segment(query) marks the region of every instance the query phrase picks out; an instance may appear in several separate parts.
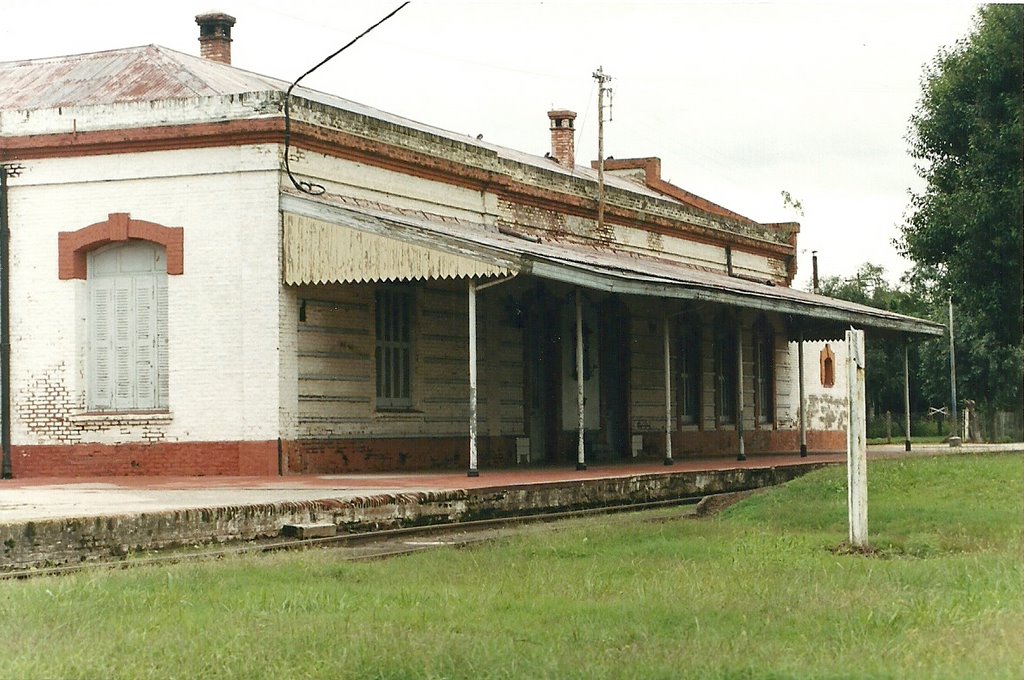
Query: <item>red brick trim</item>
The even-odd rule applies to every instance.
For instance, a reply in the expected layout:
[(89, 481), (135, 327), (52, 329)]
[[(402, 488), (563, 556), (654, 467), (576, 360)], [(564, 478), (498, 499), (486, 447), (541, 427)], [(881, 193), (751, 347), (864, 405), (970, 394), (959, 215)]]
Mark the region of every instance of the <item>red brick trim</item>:
[(106, 221), (96, 223), (72, 232), (59, 232), (58, 237), (58, 272), (60, 280), (85, 279), (87, 275), (87, 253), (110, 243), (126, 241), (130, 239), (144, 240), (164, 246), (166, 250), (167, 274), (180, 276), (183, 272), (183, 227), (168, 227), (152, 222), (132, 219), (128, 213), (110, 213)]
[[(704, 431), (684, 430), (674, 432), (672, 438), (673, 456), (680, 459), (691, 457), (715, 457), (734, 458), (738, 449), (738, 437), (735, 430)], [(800, 449), (799, 431), (795, 429), (761, 429), (745, 432), (745, 452), (752, 455), (797, 453)], [(808, 449), (815, 453), (833, 453), (846, 451), (846, 430), (812, 430), (807, 432)], [(664, 433), (644, 433), (644, 455), (656, 460), (664, 456)]]
[[(455, 437), (425, 437), (403, 438), (290, 440), (282, 442), (282, 464), (285, 474), (335, 474), (467, 469), (469, 462), (468, 436)], [(478, 438), (480, 469), (515, 466), (515, 436), (482, 436)]]
[[(297, 148), (406, 173), (414, 176), (480, 191), (493, 191), (507, 200), (584, 217), (593, 217), (596, 206), (592, 198), (564, 193), (519, 182), (513, 178), (337, 130), (297, 122), (292, 125), (292, 145)], [(242, 120), (133, 129), (62, 133), (9, 138), (0, 152), (0, 160), (29, 160), (37, 158), (70, 157), (281, 142), (283, 131), (283, 119)], [(779, 244), (723, 230), (700, 226), (678, 219), (650, 215), (646, 211), (610, 205), (606, 214), (607, 223), (634, 226), (665, 235), (684, 234), (700, 242), (718, 245), (730, 244), (736, 249), (753, 254), (786, 258), (795, 255), (795, 243)], [(751, 222), (718, 214), (718, 217), (748, 226)]]
[(277, 441), (157, 442), (151, 443), (47, 445), (17, 445), (12, 448), (12, 470), (15, 478), (48, 477), (168, 476), (193, 476), (216, 475), (243, 476), (274, 476), (278, 475)]

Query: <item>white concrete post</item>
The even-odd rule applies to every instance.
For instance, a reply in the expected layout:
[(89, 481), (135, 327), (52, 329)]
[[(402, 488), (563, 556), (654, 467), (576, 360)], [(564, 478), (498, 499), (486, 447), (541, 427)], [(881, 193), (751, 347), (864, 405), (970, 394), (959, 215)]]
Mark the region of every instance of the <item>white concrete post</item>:
[(584, 437), (585, 423), (584, 361), (582, 310), (582, 293), (577, 287), (575, 296), (576, 346), (577, 399), (578, 417), (578, 449), (577, 470), (586, 470)]
[(909, 371), (909, 341), (905, 340), (903, 349), (904, 389), (905, 441), (905, 451), (911, 452), (911, 421), (910, 398)]
[(868, 542), (867, 489), (866, 438), (864, 333), (858, 330), (848, 330), (846, 334), (847, 351), (848, 407), (849, 416), (847, 457), (848, 489), (849, 540), (852, 546), (866, 547)]
[(799, 394), (799, 417), (800, 439), (800, 457), (806, 457), (808, 452), (807, 445), (806, 406), (804, 359), (804, 332), (801, 330), (798, 342), (798, 372)]
[(477, 285), (475, 279), (470, 279), (468, 283), (469, 329), (469, 382), (470, 414), (469, 469), (467, 475), (471, 477), (479, 477), (477, 443)]
[(670, 335), (670, 316), (666, 313), (663, 324), (665, 391), (665, 429), (666, 427), (665, 442), (666, 449), (664, 465), (673, 465), (672, 448), (672, 408), (671, 385), (671, 358)]
[(744, 390), (743, 355), (743, 327), (742, 318), (738, 318), (736, 331), (737, 341), (737, 352), (736, 356), (737, 366), (737, 394), (736, 399), (738, 446), (738, 450), (737, 461), (746, 461), (744, 434)]

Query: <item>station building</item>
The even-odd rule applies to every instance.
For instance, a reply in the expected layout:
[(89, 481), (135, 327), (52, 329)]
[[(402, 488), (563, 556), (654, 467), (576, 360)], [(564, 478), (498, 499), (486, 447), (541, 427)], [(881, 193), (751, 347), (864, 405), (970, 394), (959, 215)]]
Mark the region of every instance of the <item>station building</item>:
[(14, 475), (263, 475), (488, 468), (755, 453), (844, 450), (847, 412), (834, 352), (846, 328), (865, 328), (868, 338), (940, 335), (943, 326), (794, 289), (799, 224), (756, 222), (662, 180), (658, 158), (617, 159), (583, 166), (575, 161), (573, 111), (537, 112), (552, 137), (550, 151), (533, 155), (423, 124), (300, 86), (241, 70), (230, 64), (231, 16), (201, 15), (201, 58), (154, 45), (0, 64), (0, 158), (9, 241), (11, 460)]

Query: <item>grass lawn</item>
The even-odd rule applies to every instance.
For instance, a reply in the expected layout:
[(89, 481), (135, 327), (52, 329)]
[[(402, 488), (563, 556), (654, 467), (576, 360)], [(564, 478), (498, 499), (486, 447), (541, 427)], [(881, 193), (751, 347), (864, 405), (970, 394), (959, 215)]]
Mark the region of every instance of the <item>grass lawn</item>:
[(960, 456), (870, 462), (869, 466), (869, 526), (875, 554), (868, 556), (835, 551), (846, 537), (845, 470), (826, 469), (749, 498), (710, 519), (683, 518), (680, 508), (528, 527), (499, 542), (462, 550), (440, 550), (377, 563), (340, 563), (330, 550), (228, 559), (216, 563), (86, 572), (68, 577), (0, 583), (0, 678), (793, 678), (1023, 678), (1024, 669), (1024, 455)]
[[(911, 444), (940, 444), (948, 441), (948, 435), (944, 436), (940, 435), (932, 436), (911, 436)], [(870, 437), (866, 440), (868, 445), (894, 444), (903, 444), (905, 440), (901, 435), (894, 433), (890, 443), (886, 437)]]

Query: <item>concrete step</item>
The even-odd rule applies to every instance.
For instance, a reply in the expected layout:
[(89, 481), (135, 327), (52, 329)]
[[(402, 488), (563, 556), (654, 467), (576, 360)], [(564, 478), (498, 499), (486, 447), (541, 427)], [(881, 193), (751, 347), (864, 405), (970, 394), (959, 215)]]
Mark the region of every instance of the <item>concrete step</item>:
[(308, 524), (284, 524), (281, 529), (282, 536), (290, 537), (300, 539), (331, 537), (337, 535), (337, 526), (332, 523), (312, 523)]

